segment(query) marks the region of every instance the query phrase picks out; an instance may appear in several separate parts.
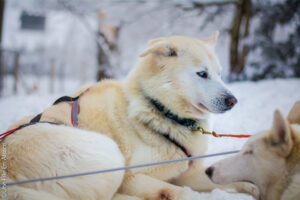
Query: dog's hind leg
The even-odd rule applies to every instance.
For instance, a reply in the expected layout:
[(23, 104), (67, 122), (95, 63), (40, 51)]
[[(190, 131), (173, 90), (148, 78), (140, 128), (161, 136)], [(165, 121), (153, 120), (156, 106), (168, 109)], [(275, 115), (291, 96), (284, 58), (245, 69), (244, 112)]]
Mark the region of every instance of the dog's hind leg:
[(120, 194), (119, 193), (115, 194), (115, 196), (111, 199), (114, 200), (141, 200), (143, 199), (133, 196), (126, 195), (124, 194)]
[(47, 192), (43, 191), (38, 191), (34, 189), (17, 186), (11, 186), (13, 187), (8, 187), (7, 190), (6, 194), (2, 192), (1, 196), (3, 196), (7, 195), (7, 199), (10, 200), (50, 200), (63, 200), (65, 199), (56, 196)]

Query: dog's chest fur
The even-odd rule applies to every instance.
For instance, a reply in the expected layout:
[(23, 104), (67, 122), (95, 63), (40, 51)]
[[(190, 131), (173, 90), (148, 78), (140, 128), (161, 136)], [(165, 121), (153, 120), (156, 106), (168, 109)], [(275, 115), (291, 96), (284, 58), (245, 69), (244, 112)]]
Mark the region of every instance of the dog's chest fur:
[[(175, 146), (166, 141), (162, 140), (165, 138), (160, 138), (154, 136), (152, 141), (146, 143), (139, 138), (134, 138), (135, 142), (134, 143), (134, 148), (133, 153), (131, 157), (130, 165), (133, 165), (149, 163), (182, 158), (187, 156), (179, 149)], [(165, 181), (169, 180), (173, 178), (177, 177), (186, 170), (187, 170), (189, 165), (187, 160), (186, 162), (167, 164), (149, 167), (143, 168), (138, 168), (132, 171), (135, 173), (140, 173), (147, 174)]]

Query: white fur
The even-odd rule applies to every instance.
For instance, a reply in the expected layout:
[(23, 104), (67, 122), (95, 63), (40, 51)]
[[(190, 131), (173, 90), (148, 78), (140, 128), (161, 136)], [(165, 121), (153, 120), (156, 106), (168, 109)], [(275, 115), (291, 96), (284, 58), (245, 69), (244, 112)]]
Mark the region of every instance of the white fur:
[[(106, 136), (88, 131), (60, 125), (42, 124), (37, 124), (22, 129), (14, 133), (14, 137), (10, 137), (5, 140), (8, 151), (7, 159), (9, 163), (8, 170), (8, 181), (17, 181), (41, 177), (48, 177), (72, 174), (96, 170), (107, 169), (124, 166), (124, 159), (118, 147), (115, 142)], [(54, 181), (38, 182), (12, 188), (8, 188), (9, 199), (106, 199), (111, 199), (121, 183), (124, 173), (123, 171), (64, 179)], [(10, 160), (14, 157), (19, 159)]]

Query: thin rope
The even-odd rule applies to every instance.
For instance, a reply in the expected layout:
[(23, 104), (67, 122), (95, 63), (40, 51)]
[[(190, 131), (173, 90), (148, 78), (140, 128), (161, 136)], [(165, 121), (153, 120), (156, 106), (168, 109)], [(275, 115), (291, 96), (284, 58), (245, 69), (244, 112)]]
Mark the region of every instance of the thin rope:
[(218, 156), (237, 153), (240, 151), (236, 150), (235, 151), (231, 151), (219, 153), (211, 154), (206, 155), (189, 157), (178, 159), (163, 161), (156, 162), (143, 164), (128, 166), (103, 170), (92, 171), (88, 172), (79, 173), (66, 175), (51, 177), (39, 178), (31, 179), (20, 181), (4, 183), (0, 184), (0, 187), (10, 186), (24, 184), (36, 182), (63, 179), (74, 177), (91, 175), (95, 174), (99, 174), (124, 170), (139, 168), (146, 167), (154, 166), (158, 165), (174, 163), (179, 162), (205, 158)]

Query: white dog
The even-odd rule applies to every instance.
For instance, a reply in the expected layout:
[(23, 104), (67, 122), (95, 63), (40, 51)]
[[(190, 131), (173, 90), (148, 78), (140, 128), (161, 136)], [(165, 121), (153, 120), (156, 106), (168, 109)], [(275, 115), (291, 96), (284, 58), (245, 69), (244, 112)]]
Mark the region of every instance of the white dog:
[(252, 136), (244, 146), (240, 153), (236, 155), (220, 161), (214, 164), (206, 170), (207, 175), (211, 178), (212, 181), (218, 184), (227, 184), (240, 181), (250, 182), (256, 185), (259, 190), (259, 200), (300, 200), (300, 101), (298, 101), (289, 113), (288, 120), (284, 119), (279, 111), (275, 111), (274, 116), (273, 125), (270, 131), (265, 132)]
[[(28, 123), (32, 118), (36, 121), (52, 122), (69, 126), (75, 125), (82, 129), (93, 131), (107, 136), (117, 143), (123, 157), (112, 155), (110, 148), (102, 151), (100, 147), (94, 150), (94, 145), (82, 144), (81, 136), (72, 137), (71, 133), (73, 129), (65, 127), (67, 134), (63, 140), (64, 134), (57, 130), (56, 125), (51, 125), (45, 134), (41, 126), (33, 125), (8, 136), (5, 142), (11, 141), (10, 152), (16, 152), (7, 159), (9, 163), (19, 159), (19, 163), (10, 168), (8, 176), (15, 181), (20, 180), (24, 177), (32, 178), (34, 174), (38, 177), (61, 175), (72, 172), (72, 168), (78, 164), (77, 157), (87, 160), (92, 154), (100, 167), (103, 160), (110, 156), (112, 160), (120, 158), (119, 164), (125, 159), (125, 165), (133, 165), (182, 158), (189, 156), (203, 155), (206, 151), (207, 137), (201, 133), (201, 128), (208, 129), (210, 113), (222, 113), (231, 109), (237, 102), (236, 98), (228, 91), (221, 79), (221, 67), (214, 50), (218, 34), (217, 33), (203, 40), (180, 36), (161, 38), (150, 41), (146, 49), (141, 55), (138, 63), (128, 75), (125, 82), (110, 80), (105, 80), (78, 91), (70, 97), (63, 97), (37, 117), (28, 117), (13, 126)], [(126, 171), (125, 176), (121, 174), (110, 183), (115, 185), (111, 188), (108, 184), (106, 194), (102, 199), (115, 198), (126, 195), (134, 199), (138, 198), (147, 199), (191, 199), (193, 193), (181, 186), (186, 185), (197, 191), (208, 191), (216, 187), (205, 175), (201, 160), (191, 162), (185, 162), (135, 169)], [(47, 186), (36, 184), (27, 185), (27, 187), (41, 191), (47, 191), (61, 197), (66, 194), (55, 192), (62, 189), (73, 199), (78, 199), (90, 193), (86, 190), (71, 186), (81, 182), (84, 186), (94, 182), (91, 181), (78, 177), (68, 180), (71, 184), (64, 184), (50, 181)], [(26, 147), (29, 142), (34, 149), (45, 153), (32, 156), (31, 152), (23, 151)], [(91, 170), (87, 162), (87, 166), (80, 166), (83, 171)], [(100, 191), (105, 190), (105, 186), (98, 185)], [(108, 163), (107, 168), (112, 168), (116, 165)], [(95, 183), (101, 179), (94, 175)], [(115, 196), (113, 188), (119, 188)], [(53, 130), (51, 140), (47, 140)], [(62, 159), (58, 161), (54, 155)], [(40, 138), (40, 142), (37, 142), (36, 137)], [(51, 156), (45, 152), (52, 152)], [(93, 184), (93, 191), (97, 184)], [(83, 138), (85, 133), (80, 133)], [(107, 156), (101, 157), (106, 152)], [(85, 91), (84, 95), (80, 95)], [(118, 182), (122, 179), (122, 183)]]

